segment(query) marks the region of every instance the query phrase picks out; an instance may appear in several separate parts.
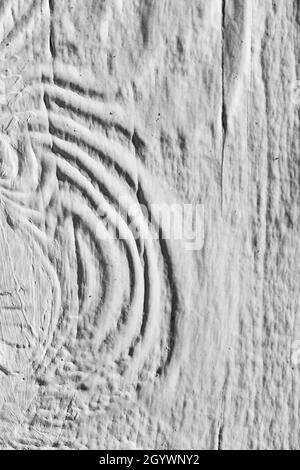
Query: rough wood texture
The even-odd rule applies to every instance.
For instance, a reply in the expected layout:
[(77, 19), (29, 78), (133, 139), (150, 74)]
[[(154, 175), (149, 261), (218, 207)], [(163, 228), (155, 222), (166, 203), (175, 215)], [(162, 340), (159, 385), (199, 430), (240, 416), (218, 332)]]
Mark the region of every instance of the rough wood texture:
[[(300, 2), (294, 0), (6, 0), (0, 2), (0, 110), (0, 447), (23, 449), (47, 448), (90, 449), (293, 449), (299, 448), (299, 408), (300, 386), (298, 360), (300, 333), (299, 306), (299, 202), (300, 198), (299, 131), (299, 80)], [(153, 204), (204, 206), (204, 247), (187, 251), (185, 241), (165, 238), (165, 219), (156, 216)], [(117, 227), (118, 238), (107, 237)]]

